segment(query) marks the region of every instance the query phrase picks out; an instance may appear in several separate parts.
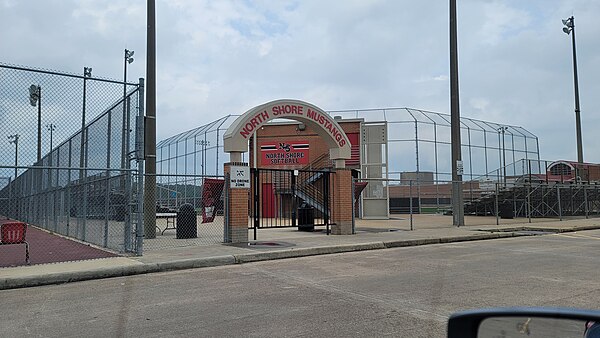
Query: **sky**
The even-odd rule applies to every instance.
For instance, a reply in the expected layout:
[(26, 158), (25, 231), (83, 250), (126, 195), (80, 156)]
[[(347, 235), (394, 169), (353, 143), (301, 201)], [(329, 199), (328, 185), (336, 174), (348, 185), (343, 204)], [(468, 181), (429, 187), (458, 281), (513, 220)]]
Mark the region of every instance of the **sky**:
[[(240, 114), (262, 103), (281, 98), (294, 98), (312, 103), (325, 110), (407, 107), (449, 113), (449, 58), (448, 1), (432, 0), (304, 0), (300, 1), (234, 0), (156, 0), (157, 64), (157, 141), (229, 114)], [(563, 33), (561, 20), (575, 15), (584, 158), (586, 162), (600, 162), (600, 140), (595, 133), (599, 124), (600, 78), (600, 1), (586, 0), (458, 0), (458, 22), (460, 109), (462, 116), (524, 127), (539, 137), (541, 158), (576, 160), (573, 68), (571, 37)], [(146, 0), (48, 0), (0, 0), (0, 62), (77, 73), (81, 73), (84, 66), (93, 67), (95, 76), (123, 79), (123, 49), (135, 50), (135, 60), (128, 68), (129, 81), (145, 76)]]

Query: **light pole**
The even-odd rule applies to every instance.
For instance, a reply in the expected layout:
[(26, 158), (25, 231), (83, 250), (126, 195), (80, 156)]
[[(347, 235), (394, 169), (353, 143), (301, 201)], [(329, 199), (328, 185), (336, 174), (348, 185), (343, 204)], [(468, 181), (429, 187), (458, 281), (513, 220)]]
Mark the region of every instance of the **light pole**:
[(210, 146), (210, 141), (202, 140), (198, 141), (195, 142), (202, 147), (202, 152), (201, 165), (202, 167), (201, 174), (203, 178), (205, 176), (206, 158), (205, 152), (207, 146)]
[(15, 180), (16, 180), (18, 173), (18, 168), (17, 170), (18, 162), (18, 143), (20, 135), (18, 134), (13, 134), (15, 135), (10, 135), (8, 136), (9, 142), (15, 144), (15, 158), (14, 167), (15, 165), (14, 174)]
[(51, 123), (46, 125), (46, 129), (50, 132), (50, 151), (48, 151), (49, 156), (50, 154), (49, 160), (50, 158), (50, 165), (52, 165), (52, 149), (53, 145), (52, 140), (52, 135), (55, 130), (56, 130), (56, 125), (53, 123)]
[(50, 132), (50, 148), (49, 153), (51, 153), (53, 148), (53, 133), (56, 129), (56, 125), (55, 125), (51, 123), (46, 125), (47, 130)]
[(464, 226), (464, 209), (462, 188), (462, 181), (463, 169), (461, 153), (460, 122), (459, 95), (458, 70), (457, 23), (456, 0), (450, 0), (450, 11), (449, 9), (450, 19), (450, 79), (451, 115), (451, 136), (452, 164), (452, 196), (453, 226)]
[(503, 177), (503, 181), (506, 186), (506, 170), (505, 151), (505, 138), (504, 136), (509, 127), (505, 126), (502, 126), (497, 129), (499, 134), (498, 134), (500, 139), (500, 133), (502, 136), (502, 157)]
[(121, 163), (121, 168), (126, 168), (128, 163), (127, 162), (127, 157), (128, 145), (126, 141), (128, 130), (127, 120), (128, 120), (126, 105), (126, 101), (127, 77), (127, 65), (132, 63), (134, 60), (133, 56), (135, 52), (125, 49), (124, 52), (124, 69), (123, 92), (123, 107), (122, 130), (122, 135), (121, 142), (122, 146)]
[(85, 146), (85, 135), (86, 113), (86, 97), (87, 83), (87, 79), (92, 77), (92, 67), (84, 67), (83, 90), (82, 116), (81, 128), (80, 157), (80, 179), (82, 180), (84, 176), (84, 172), (83, 169), (85, 165), (86, 148)]
[(35, 107), (37, 104), (38, 108), (38, 120), (37, 127), (38, 131), (37, 138), (37, 161), (39, 162), (41, 159), (41, 86), (37, 85), (30, 85), (29, 90), (30, 95), (29, 97), (31, 105)]
[(575, 103), (576, 125), (577, 149), (577, 155), (579, 163), (583, 163), (583, 153), (582, 138), (581, 125), (580, 112), (579, 97), (578, 78), (577, 67), (576, 54), (575, 31), (574, 16), (571, 17), (562, 21), (564, 25), (563, 30), (567, 35), (571, 34), (572, 38), (573, 67), (574, 75), (574, 87)]

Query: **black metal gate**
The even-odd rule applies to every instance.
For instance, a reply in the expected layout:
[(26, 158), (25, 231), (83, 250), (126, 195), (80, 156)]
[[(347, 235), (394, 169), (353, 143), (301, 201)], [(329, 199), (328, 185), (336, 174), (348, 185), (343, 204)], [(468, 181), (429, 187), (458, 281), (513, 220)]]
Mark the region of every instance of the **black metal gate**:
[[(260, 228), (275, 228), (305, 226), (325, 226), (329, 235), (330, 205), (332, 199), (330, 193), (330, 171), (289, 170), (252, 168), (251, 172), (252, 180), (251, 186), (252, 192), (252, 223), (249, 227), (255, 229), (254, 236), (256, 240), (256, 230)], [(301, 224), (309, 222), (314, 224)]]

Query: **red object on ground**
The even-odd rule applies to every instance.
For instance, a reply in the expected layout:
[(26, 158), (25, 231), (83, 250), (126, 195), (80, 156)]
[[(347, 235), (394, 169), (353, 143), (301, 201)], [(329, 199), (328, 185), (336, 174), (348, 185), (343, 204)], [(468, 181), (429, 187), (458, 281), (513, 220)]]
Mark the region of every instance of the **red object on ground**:
[(2, 220), (0, 223), (0, 244), (19, 244), (25, 242), (26, 227), (26, 223), (9, 220)]
[[(84, 243), (79, 242), (27, 225), (26, 228), (26, 240), (29, 244), (30, 250), (30, 264), (40, 264), (95, 259), (102, 258), (115, 257), (120, 256), (114, 253), (102, 250)], [(0, 268), (27, 265), (24, 259), (25, 253), (25, 249), (24, 245), (0, 245)], [(13, 220), (7, 220), (11, 222), (21, 223)]]

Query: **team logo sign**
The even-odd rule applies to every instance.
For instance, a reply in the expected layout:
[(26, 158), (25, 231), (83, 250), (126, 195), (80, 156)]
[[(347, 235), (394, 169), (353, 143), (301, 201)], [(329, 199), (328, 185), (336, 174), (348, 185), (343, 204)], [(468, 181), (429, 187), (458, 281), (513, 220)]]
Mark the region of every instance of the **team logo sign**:
[(292, 141), (290, 142), (264, 143), (260, 145), (261, 155), (261, 164), (270, 166), (275, 165), (304, 165), (309, 163), (309, 143), (306, 141)]

